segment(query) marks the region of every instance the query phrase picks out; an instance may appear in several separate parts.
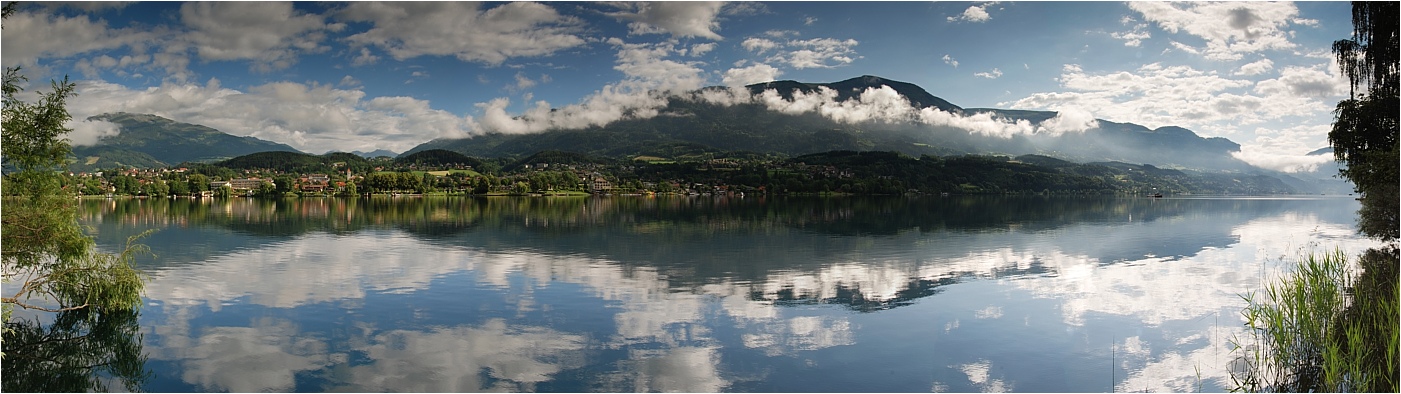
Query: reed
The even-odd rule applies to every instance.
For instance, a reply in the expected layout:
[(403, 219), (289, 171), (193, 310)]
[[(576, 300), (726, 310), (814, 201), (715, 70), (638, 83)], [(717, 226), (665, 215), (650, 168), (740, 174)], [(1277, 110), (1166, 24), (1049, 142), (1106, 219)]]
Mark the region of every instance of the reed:
[(1242, 296), (1248, 305), (1242, 312), (1249, 330), (1247, 340), (1232, 339), (1233, 352), (1238, 354), (1231, 368), (1231, 377), (1236, 386), (1233, 391), (1260, 392), (1347, 392), (1368, 391), (1397, 392), (1398, 302), (1395, 249), (1369, 251), (1359, 259), (1361, 274), (1351, 267), (1344, 252), (1336, 249), (1328, 252), (1306, 254), (1297, 261), (1293, 270), (1274, 282), (1267, 284), (1259, 294), (1253, 293)]

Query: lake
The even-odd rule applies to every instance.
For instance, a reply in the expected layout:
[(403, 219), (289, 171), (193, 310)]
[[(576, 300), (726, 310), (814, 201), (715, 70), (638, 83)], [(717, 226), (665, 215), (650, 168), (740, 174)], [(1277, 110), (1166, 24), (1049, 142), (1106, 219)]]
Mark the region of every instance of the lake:
[(143, 390), (164, 392), (387, 391), (985, 392), (1220, 391), (1230, 388), (1226, 367), (1232, 358), (1232, 338), (1243, 335), (1240, 295), (1258, 288), (1302, 251), (1341, 248), (1354, 254), (1377, 244), (1355, 234), (1356, 201), (1348, 197), (1202, 197), (1190, 198), (1040, 197), (743, 198), (614, 196), (563, 198), (414, 198), (263, 200), (84, 200), (82, 215), (104, 249), (115, 250), (127, 237), (152, 228), (158, 230), (141, 241), (156, 255), (138, 260), (149, 277), (145, 306), (126, 325), (146, 376), (133, 384)]

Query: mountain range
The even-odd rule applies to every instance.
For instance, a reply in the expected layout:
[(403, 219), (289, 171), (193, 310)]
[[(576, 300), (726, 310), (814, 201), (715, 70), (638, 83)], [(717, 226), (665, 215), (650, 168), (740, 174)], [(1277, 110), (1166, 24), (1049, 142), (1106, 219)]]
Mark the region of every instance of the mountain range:
[[(831, 83), (776, 81), (746, 86), (749, 99), (733, 105), (698, 99), (703, 93), (725, 90), (719, 86), (671, 97), (655, 116), (619, 120), (604, 125), (521, 134), (487, 133), (468, 138), (430, 140), (397, 157), (437, 148), (476, 157), (522, 157), (543, 151), (564, 151), (624, 159), (640, 155), (676, 158), (709, 153), (743, 153), (792, 156), (837, 150), (896, 151), (914, 156), (931, 155), (989, 154), (1015, 156), (1033, 154), (1080, 162), (1120, 162), (1205, 171), (1263, 173), (1284, 178), (1292, 176), (1255, 167), (1232, 156), (1241, 146), (1225, 138), (1205, 138), (1188, 129), (1172, 126), (1150, 129), (1141, 125), (1096, 119), (1081, 130), (1049, 133), (1037, 127), (1061, 120), (1058, 112), (961, 107), (931, 94), (917, 85), (873, 76), (864, 76)], [(120, 134), (104, 138), (95, 146), (74, 147), (75, 169), (102, 168), (118, 165), (153, 167), (187, 162), (211, 162), (261, 151), (297, 151), (289, 146), (250, 137), (235, 137), (208, 127), (177, 122), (154, 115), (111, 113), (91, 117), (120, 125)], [(1024, 125), (1036, 131), (1005, 134), (971, 132), (952, 124), (932, 124), (909, 120), (840, 121), (816, 111), (782, 111), (773, 109), (765, 100), (823, 97), (835, 103), (852, 103), (876, 88), (892, 90), (914, 110), (936, 110), (950, 117)], [(1284, 181), (1308, 191), (1323, 185), (1337, 192), (1338, 183), (1314, 180), (1330, 176), (1320, 171)], [(389, 150), (353, 153), (364, 157), (397, 156)]]
[(164, 167), (186, 162), (211, 162), (262, 151), (298, 151), (287, 145), (254, 138), (234, 136), (206, 126), (184, 123), (153, 115), (118, 112), (92, 116), (87, 120), (101, 120), (117, 124), (121, 131), (116, 135), (104, 137), (95, 146), (73, 146), (74, 161), (69, 169), (82, 170), (122, 166), (139, 167)]
[[(1097, 126), (1078, 132), (993, 135), (976, 133), (960, 127), (895, 121), (842, 122), (816, 112), (775, 111), (758, 99), (739, 104), (718, 104), (683, 96), (673, 97), (657, 115), (648, 118), (619, 120), (600, 127), (554, 130), (531, 134), (509, 134), (489, 133), (468, 138), (434, 140), (409, 150), (443, 149), (480, 157), (523, 155), (545, 150), (563, 150), (607, 156), (651, 155), (664, 157), (707, 151), (747, 151), (759, 153), (777, 153), (791, 156), (833, 150), (872, 150), (895, 151), (913, 155), (997, 154), (1010, 155), (1039, 154), (1079, 162), (1118, 161), (1176, 168), (1218, 171), (1254, 171), (1259, 169), (1231, 156), (1240, 149), (1239, 145), (1225, 138), (1204, 138), (1182, 127), (1148, 128), (1140, 125), (1097, 120)], [(758, 96), (770, 91), (791, 102), (795, 95), (819, 95), (819, 88), (835, 92), (834, 103), (854, 100), (870, 89), (890, 88), (917, 110), (934, 109), (955, 117), (1033, 126), (1057, 119), (1058, 112), (963, 108), (928, 93), (917, 85), (871, 76), (865, 76), (832, 83), (810, 83), (778, 81), (747, 86), (748, 93)]]

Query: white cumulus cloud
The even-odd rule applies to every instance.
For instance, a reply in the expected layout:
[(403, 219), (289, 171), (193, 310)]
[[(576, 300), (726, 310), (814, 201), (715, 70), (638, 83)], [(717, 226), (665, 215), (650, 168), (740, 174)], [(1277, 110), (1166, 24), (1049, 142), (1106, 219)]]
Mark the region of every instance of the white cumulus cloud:
[(1269, 50), (1290, 49), (1296, 46), (1289, 38), (1288, 27), (1293, 24), (1307, 24), (1297, 20), (1299, 11), (1294, 4), (1285, 2), (1219, 2), (1215, 3), (1199, 2), (1171, 3), (1163, 2), (1130, 2), (1128, 7), (1140, 13), (1146, 22), (1156, 23), (1161, 29), (1174, 34), (1181, 32), (1199, 37), (1207, 42), (1203, 55), (1212, 60), (1238, 60), (1245, 54)]
[(776, 80), (778, 76), (782, 74), (781, 71), (767, 64), (756, 64), (748, 67), (738, 68), (733, 68), (726, 71), (723, 77), (723, 81), (724, 85), (734, 87), (772, 81)]
[(962, 21), (979, 23), (980, 22), (985, 22), (991, 19), (990, 14), (986, 11), (987, 7), (998, 3), (994, 1), (971, 6), (966, 9), (959, 15), (947, 17), (947, 21), (952, 22)]
[(765, 63), (776, 64), (783, 64), (796, 69), (821, 68), (833, 68), (849, 64), (860, 57), (853, 48), (860, 44), (857, 40), (851, 39), (820, 38), (804, 39), (788, 39), (784, 41), (775, 41), (767, 38), (751, 37), (742, 42), (741, 46), (750, 51), (760, 55), (770, 51), (777, 52), (765, 59)]
[(299, 54), (323, 52), (330, 48), (320, 44), (326, 37), (326, 32), (341, 29), (343, 25), (326, 23), (321, 15), (303, 14), (295, 11), (290, 2), (262, 2), (250, 3), (228, 2), (191, 2), (182, 4), (180, 11), (182, 21), (189, 30), (182, 38), (190, 41), (201, 60), (252, 60), (253, 69), (265, 71), (285, 68), (296, 62)]
[(623, 7), (624, 11), (607, 14), (616, 18), (629, 21), (630, 35), (670, 33), (673, 37), (697, 37), (718, 40), (723, 38), (713, 30), (719, 28), (718, 16), (724, 3), (716, 1), (689, 1), (685, 2), (650, 2), (622, 3), (617, 6)]
[(87, 16), (68, 17), (55, 15), (45, 15), (28, 12), (17, 12), (4, 20), (4, 34), (0, 36), (0, 42), (4, 49), (3, 64), (7, 67), (21, 66), (32, 67), (42, 58), (62, 58), (87, 52), (133, 46), (143, 46), (157, 37), (155, 33), (126, 29), (111, 29), (104, 20), (94, 20)]
[(1240, 75), (1249, 76), (1262, 74), (1272, 69), (1273, 69), (1273, 62), (1269, 59), (1261, 59), (1261, 60), (1242, 65), (1234, 75)]
[(626, 43), (616, 39), (609, 42), (618, 50), (615, 68), (626, 76), (622, 81), (606, 85), (584, 98), (581, 103), (555, 108), (544, 101), (535, 102), (524, 111), (514, 115), (506, 111), (512, 101), (506, 98), (499, 98), (476, 105), (482, 112), (479, 132), (531, 133), (564, 128), (579, 128), (604, 125), (617, 120), (633, 118), (647, 118), (656, 116), (671, 96), (701, 88), (705, 82), (704, 73), (695, 62), (683, 62), (669, 59), (680, 55), (684, 51), (673, 42), (642, 44)]
[[(1284, 116), (1300, 116), (1329, 110), (1325, 103), (1292, 94), (1273, 94), (1253, 95), (1246, 89), (1257, 84), (1249, 80), (1228, 78), (1211, 71), (1198, 70), (1189, 66), (1165, 66), (1154, 62), (1133, 71), (1121, 71), (1096, 74), (1084, 72), (1078, 65), (1067, 65), (1058, 79), (1067, 91), (1036, 93), (1019, 100), (998, 104), (1018, 109), (1072, 108), (1094, 108), (1101, 118), (1141, 124), (1152, 128), (1170, 125), (1180, 125), (1197, 128), (1223, 122), (1239, 124), (1254, 124)], [(1271, 93), (1282, 93), (1280, 89), (1268, 84)]]
[(745, 40), (740, 45), (747, 50), (761, 54), (767, 51), (781, 47), (778, 43), (772, 40), (763, 38), (752, 37)]
[(546, 56), (564, 49), (580, 46), (587, 42), (577, 34), (582, 28), (582, 21), (575, 17), (561, 15), (554, 9), (541, 3), (508, 3), (485, 9), (481, 4), (458, 2), (353, 2), (336, 14), (340, 20), (373, 23), (372, 28), (347, 38), (351, 43), (381, 47), (397, 60), (429, 55), (454, 56), (463, 61), (498, 65), (510, 58)]
[(1138, 24), (1131, 31), (1125, 32), (1119, 32), (1111, 33), (1111, 37), (1125, 41), (1125, 46), (1132, 47), (1139, 47), (1144, 39), (1151, 38), (1151, 33), (1144, 31), (1148, 26), (1145, 24)]
[(689, 52), (689, 55), (695, 57), (701, 56), (713, 50), (718, 46), (714, 43), (700, 43), (692, 46)]

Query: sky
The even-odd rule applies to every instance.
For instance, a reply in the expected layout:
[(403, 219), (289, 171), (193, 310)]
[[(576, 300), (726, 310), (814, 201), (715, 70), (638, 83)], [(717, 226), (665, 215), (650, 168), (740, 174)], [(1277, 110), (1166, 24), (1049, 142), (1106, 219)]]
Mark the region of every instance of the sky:
[[(1205, 137), (1224, 137), (1242, 145), (1237, 157), (1260, 167), (1288, 171), (1309, 170), (1332, 157), (1306, 153), (1326, 146), (1334, 106), (1350, 93), (1330, 50), (1331, 42), (1352, 36), (1350, 5), (1344, 2), (728, 2), (547, 2), (541, 3), (375, 2), (41, 2), (25, 4), (2, 22), (0, 64), (22, 67), (30, 96), (66, 76), (77, 85), (78, 96), (69, 100), (73, 144), (87, 146), (119, 131), (114, 124), (85, 118), (107, 112), (146, 113), (290, 145), (305, 152), (392, 150), (399, 153), (436, 138), (462, 138), (489, 132), (532, 133), (552, 128), (597, 125), (624, 118), (654, 116), (666, 96), (709, 86), (735, 87), (767, 81), (835, 82), (867, 74), (912, 83), (961, 107), (1058, 111), (1057, 123), (1083, 127), (1050, 127), (916, 110), (875, 90), (858, 102), (834, 103), (831, 97), (810, 97), (808, 104), (760, 101), (777, 110), (821, 112), (844, 122), (902, 117), (927, 123), (1001, 132), (1082, 131), (1094, 118), (1156, 127), (1181, 125)], [(729, 96), (699, 98), (722, 104), (756, 99)]]

